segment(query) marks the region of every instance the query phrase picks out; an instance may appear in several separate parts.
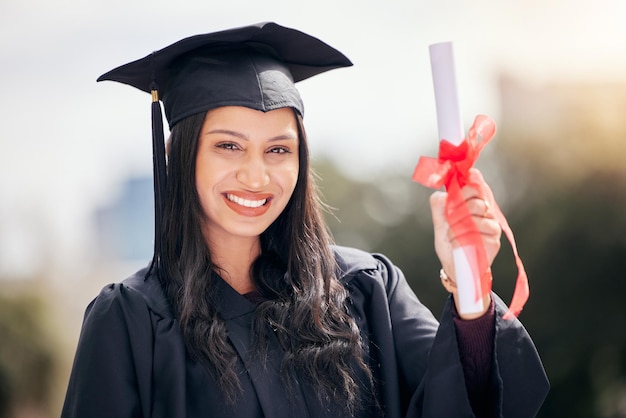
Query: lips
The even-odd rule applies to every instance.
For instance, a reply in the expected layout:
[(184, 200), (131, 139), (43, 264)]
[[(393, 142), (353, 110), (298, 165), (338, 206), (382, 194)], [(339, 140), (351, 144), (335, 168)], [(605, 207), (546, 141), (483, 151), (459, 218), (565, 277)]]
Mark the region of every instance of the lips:
[(264, 214), (270, 207), (272, 196), (268, 194), (243, 195), (238, 193), (236, 194), (231, 192), (224, 194), (226, 204), (234, 211), (239, 214), (245, 216), (259, 216)]

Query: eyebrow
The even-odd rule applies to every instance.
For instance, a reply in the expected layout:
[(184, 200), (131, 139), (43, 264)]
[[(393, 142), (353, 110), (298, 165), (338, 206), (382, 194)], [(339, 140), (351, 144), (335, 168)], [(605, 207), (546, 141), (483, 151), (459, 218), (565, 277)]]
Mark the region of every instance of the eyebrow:
[[(218, 134), (223, 134), (235, 137), (245, 141), (249, 141), (248, 136), (243, 134), (239, 132), (226, 129), (215, 129), (205, 133), (205, 135)], [(297, 140), (298, 137), (287, 134), (283, 134), (273, 137), (269, 138), (269, 141), (292, 140)]]

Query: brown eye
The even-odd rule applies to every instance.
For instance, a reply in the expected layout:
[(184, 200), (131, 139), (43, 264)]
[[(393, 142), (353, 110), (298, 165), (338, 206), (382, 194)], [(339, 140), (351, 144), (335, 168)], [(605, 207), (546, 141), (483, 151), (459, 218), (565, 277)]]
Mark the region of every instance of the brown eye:
[(286, 147), (274, 147), (269, 150), (269, 153), (282, 154), (292, 152)]
[(216, 147), (221, 149), (228, 150), (237, 150), (238, 148), (237, 144), (230, 142), (222, 142), (224, 143), (220, 143), (216, 144)]

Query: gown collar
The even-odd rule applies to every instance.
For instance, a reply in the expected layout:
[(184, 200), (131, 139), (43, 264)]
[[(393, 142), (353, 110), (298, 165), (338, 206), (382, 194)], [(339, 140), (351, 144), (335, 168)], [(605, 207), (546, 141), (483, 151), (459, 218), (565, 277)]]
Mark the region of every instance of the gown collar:
[(245, 296), (239, 293), (231, 287), (228, 283), (215, 273), (213, 273), (214, 283), (216, 283), (217, 289), (216, 308), (224, 320), (234, 319), (251, 313), (256, 309), (257, 305), (250, 300)]

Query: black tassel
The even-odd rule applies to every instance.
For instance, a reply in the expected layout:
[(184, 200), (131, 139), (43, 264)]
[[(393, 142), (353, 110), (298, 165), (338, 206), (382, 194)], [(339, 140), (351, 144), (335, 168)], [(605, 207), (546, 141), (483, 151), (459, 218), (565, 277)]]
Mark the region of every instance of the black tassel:
[(155, 82), (151, 84), (152, 99), (152, 105), (151, 109), (152, 125), (153, 165), (154, 200), (155, 216), (154, 255), (149, 269), (147, 274), (155, 273), (159, 275), (161, 271), (161, 249), (162, 219), (165, 200), (167, 175), (166, 174), (166, 162), (163, 123), (161, 107), (158, 95), (158, 88)]

